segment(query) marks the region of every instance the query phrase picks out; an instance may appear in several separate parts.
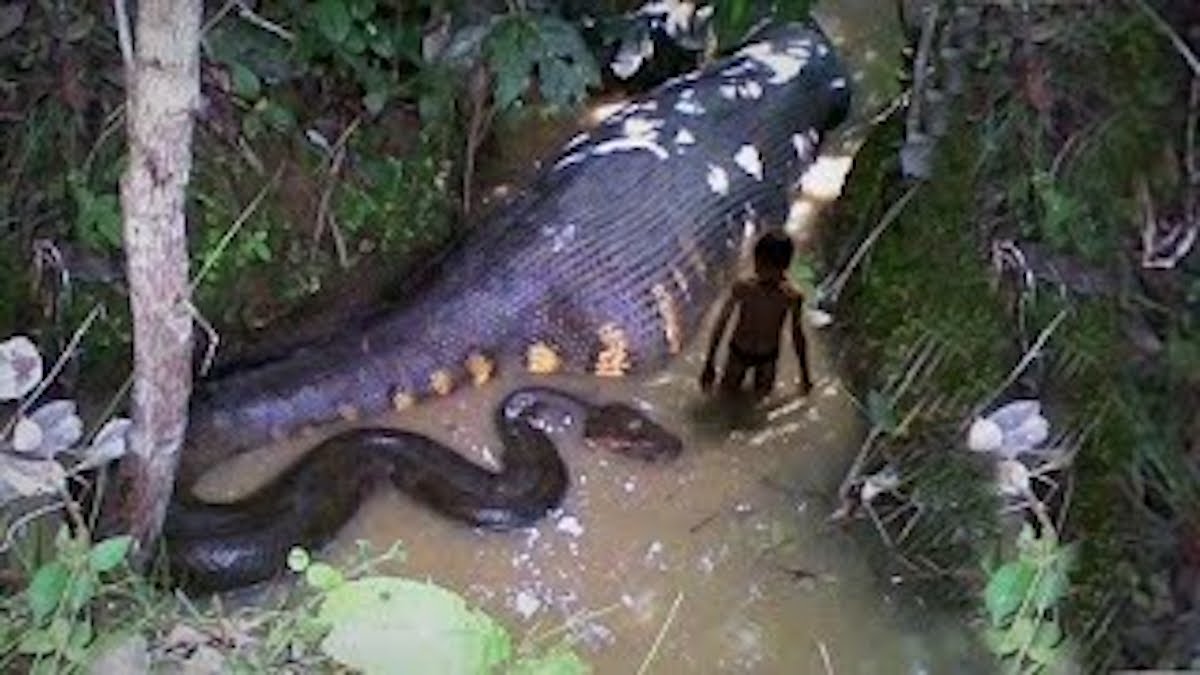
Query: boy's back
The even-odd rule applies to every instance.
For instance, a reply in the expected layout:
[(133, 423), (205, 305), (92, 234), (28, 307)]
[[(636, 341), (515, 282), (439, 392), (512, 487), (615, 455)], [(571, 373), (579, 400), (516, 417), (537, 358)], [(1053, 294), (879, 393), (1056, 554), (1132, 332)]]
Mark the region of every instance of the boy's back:
[(739, 305), (739, 317), (731, 341), (732, 345), (747, 354), (766, 356), (777, 352), (784, 323), (790, 310), (799, 310), (800, 295), (785, 282), (755, 279), (736, 282), (731, 292)]

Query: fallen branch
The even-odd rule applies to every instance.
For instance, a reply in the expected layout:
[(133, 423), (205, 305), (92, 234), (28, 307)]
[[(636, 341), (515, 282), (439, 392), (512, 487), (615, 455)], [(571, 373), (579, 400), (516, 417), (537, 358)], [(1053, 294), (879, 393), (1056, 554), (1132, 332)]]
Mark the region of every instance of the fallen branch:
[(1145, 0), (1133, 0), (1134, 4), (1148, 17), (1157, 29), (1165, 35), (1196, 76), (1200, 78), (1200, 60), (1183, 39)]
[(332, 149), (328, 179), (322, 191), (318, 206), (315, 228), (312, 239), (314, 246), (319, 243), (328, 225), (342, 269), (349, 268), (349, 260), (345, 242), (335, 218), (329, 213), (333, 192), (338, 183), (345, 157), (347, 144), (351, 136), (361, 124), (362, 117), (358, 116), (342, 131)]
[(828, 284), (822, 282), (818, 288), (817, 297), (821, 300), (826, 300), (831, 303), (836, 303), (837, 299), (851, 275), (862, 259), (886, 229), (899, 217), (903, 210), (915, 195), (920, 184), (913, 184), (899, 199), (890, 206), (878, 223), (858, 247), (846, 264)]
[(1064, 307), (1058, 313), (1040, 333), (1034, 342), (998, 387), (976, 407), (963, 423), (962, 430), (965, 431), (973, 421), (1001, 395), (1028, 367), (1033, 360), (1039, 356), (1045, 344), (1061, 322), (1066, 318), (1068, 310)]
[(637, 675), (644, 675), (656, 656), (663, 640), (666, 634), (674, 620), (676, 613), (683, 597), (682, 591), (678, 591), (676, 596), (668, 612), (667, 616), (659, 630), (651, 647), (642, 662), (637, 671)]

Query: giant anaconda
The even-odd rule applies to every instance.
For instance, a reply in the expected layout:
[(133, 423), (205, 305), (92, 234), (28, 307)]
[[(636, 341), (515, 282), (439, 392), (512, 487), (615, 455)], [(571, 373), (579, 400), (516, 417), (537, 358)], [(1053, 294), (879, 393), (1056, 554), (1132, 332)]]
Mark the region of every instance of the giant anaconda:
[[(584, 371), (610, 377), (659, 368), (693, 334), (736, 255), (745, 224), (776, 225), (786, 217), (790, 191), (814, 159), (823, 134), (843, 120), (849, 105), (849, 83), (826, 37), (810, 25), (786, 24), (760, 32), (755, 41), (709, 67), (664, 83), (643, 99), (626, 104), (592, 131), (578, 135), (518, 199), (467, 237), (441, 264), (439, 274), (411, 292), (409, 300), (381, 319), (279, 359), (205, 383), (195, 396), (180, 474), (181, 491), (166, 521), (167, 544), (177, 571), (211, 588), (233, 587), (273, 574), (291, 544), (314, 546), (329, 538), (356, 509), (363, 493), (382, 475), (443, 511), (476, 524), (498, 527), (529, 523), (559, 503), (567, 484), (565, 469), (545, 435), (528, 415), (497, 413), (498, 429), (505, 443), (504, 470), (488, 473), (431, 440), (399, 431), (365, 430), (336, 436), (249, 500), (225, 506), (199, 504), (185, 493), (199, 472), (230, 456), (331, 420), (364, 416), (447, 392), (464, 382), (481, 383), (505, 369)], [(622, 424), (649, 432), (649, 443), (671, 445), (650, 423), (629, 410)], [(593, 409), (548, 390), (538, 395), (588, 415)]]

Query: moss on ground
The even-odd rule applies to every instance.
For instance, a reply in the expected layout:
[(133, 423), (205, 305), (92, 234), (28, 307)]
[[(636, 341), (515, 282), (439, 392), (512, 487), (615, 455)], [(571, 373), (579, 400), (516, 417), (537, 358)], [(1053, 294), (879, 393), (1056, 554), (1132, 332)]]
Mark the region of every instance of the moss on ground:
[[(1121, 645), (1122, 623), (1102, 620), (1137, 606), (1138, 590), (1163, 581), (1163, 524), (1196, 511), (1197, 474), (1182, 452), (1184, 426), (1194, 414), (1194, 380), (1187, 376), (1197, 344), (1195, 302), (1154, 298), (1136, 269), (1141, 183), (1155, 202), (1168, 204), (1182, 192), (1179, 169), (1185, 79), (1177, 54), (1141, 12), (1112, 7), (1094, 11), (1048, 9), (1037, 17), (1046, 36), (1032, 60), (1021, 64), (1016, 51), (1004, 52), (1002, 30), (987, 38), (1003, 58), (974, 72), (966, 96), (956, 104), (950, 131), (939, 144), (932, 178), (871, 250), (836, 310), (849, 335), (859, 388), (883, 392), (910, 367), (916, 346), (936, 341), (939, 367), (924, 372), (893, 406), (896, 420), (925, 402), (908, 427), (886, 437), (883, 458), (867, 472), (890, 462), (924, 494), (929, 532), (971, 531), (975, 546), (943, 547), (935, 536), (910, 535), (897, 550), (910, 559), (931, 554), (961, 596), (979, 591), (980, 571), (1000, 529), (981, 492), (990, 477), (953, 458), (962, 454), (964, 420), (999, 386), (1031, 341), (1061, 310), (1067, 312), (1044, 353), (1007, 393), (1037, 395), (1046, 405), (1054, 433), (1067, 433), (1079, 450), (1068, 476), (1058, 473), (1059, 489), (1044, 491), (1048, 505), (1061, 510), (1065, 537), (1083, 544), (1065, 608), (1069, 632), (1081, 642), (1096, 668), (1130, 661), (1130, 650)], [(858, 157), (835, 222), (832, 248), (843, 259), (902, 192), (896, 157), (902, 139), (899, 120), (879, 127)], [(1114, 282), (1102, 295), (1062, 293), (1045, 283), (1036, 294), (998, 281), (990, 255), (992, 240), (1012, 237), (1101, 272)], [(1146, 319), (1168, 345), (1162, 354), (1140, 352), (1130, 337), (1131, 319)], [(1195, 268), (1177, 270), (1178, 286), (1197, 285)]]

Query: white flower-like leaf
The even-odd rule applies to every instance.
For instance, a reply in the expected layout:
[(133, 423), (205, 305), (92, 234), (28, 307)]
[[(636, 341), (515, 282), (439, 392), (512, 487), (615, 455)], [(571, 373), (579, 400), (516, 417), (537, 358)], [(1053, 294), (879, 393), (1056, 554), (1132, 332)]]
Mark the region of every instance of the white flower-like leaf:
[(832, 314), (824, 310), (816, 308), (805, 308), (804, 313), (806, 321), (812, 326), (818, 328), (823, 328), (833, 324), (834, 318)]
[(119, 416), (106, 422), (96, 434), (92, 442), (82, 453), (80, 468), (84, 470), (99, 467), (123, 456), (127, 450), (129, 429), (132, 425), (131, 420)]
[(0, 401), (19, 399), (34, 389), (42, 379), (44, 371), (42, 357), (35, 344), (27, 337), (18, 335), (0, 343)]
[(1017, 497), (1031, 494), (1030, 474), (1026, 466), (1019, 461), (1012, 459), (1005, 459), (996, 464), (996, 479), (998, 488), (1002, 495)]
[(895, 467), (889, 466), (867, 477), (864, 481), (861, 492), (862, 502), (869, 503), (881, 494), (896, 489), (900, 484), (900, 476)]
[(998, 453), (1003, 443), (1003, 431), (995, 422), (988, 418), (976, 418), (969, 429), (967, 443), (969, 449), (976, 452), (989, 453)]
[(61, 492), (65, 488), (66, 472), (57, 461), (46, 459), (30, 460), (11, 455), (0, 455), (0, 504), (16, 498)]
[[(77, 405), (71, 400), (54, 400), (42, 406), (19, 422), (15, 431), (13, 444), (16, 451), (48, 458), (72, 447), (79, 441), (83, 433), (83, 424), (77, 413)], [(21, 425), (28, 426), (28, 433), (23, 437), (21, 431)], [(36, 427), (36, 433), (31, 432)]]
[(14, 451), (24, 454), (32, 454), (42, 444), (43, 436), (41, 427), (32, 419), (22, 416), (17, 421), (13, 429), (11, 445)]
[(968, 448), (978, 452), (984, 452), (1011, 459), (1035, 449), (1049, 438), (1049, 422), (1041, 413), (1041, 403), (1035, 399), (1018, 399), (1004, 405), (985, 417), (974, 421), (968, 434)]

